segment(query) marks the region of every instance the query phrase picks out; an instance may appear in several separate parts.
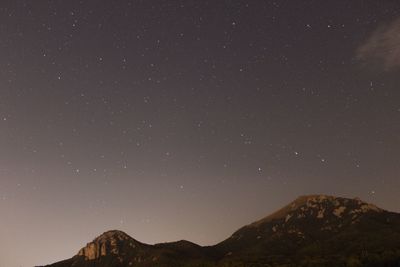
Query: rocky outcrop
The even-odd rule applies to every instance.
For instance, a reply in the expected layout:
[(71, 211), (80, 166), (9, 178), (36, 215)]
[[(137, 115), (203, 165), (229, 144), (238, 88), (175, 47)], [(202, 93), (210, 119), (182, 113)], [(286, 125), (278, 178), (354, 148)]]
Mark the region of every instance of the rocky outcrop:
[(121, 231), (117, 231), (109, 231), (104, 233), (89, 243), (83, 248), (78, 252), (78, 256), (84, 256), (86, 260), (94, 260), (99, 258), (102, 256), (106, 256), (112, 254), (119, 255), (120, 251), (121, 243), (125, 242), (129, 242), (131, 245), (130, 239), (132, 239), (128, 235)]

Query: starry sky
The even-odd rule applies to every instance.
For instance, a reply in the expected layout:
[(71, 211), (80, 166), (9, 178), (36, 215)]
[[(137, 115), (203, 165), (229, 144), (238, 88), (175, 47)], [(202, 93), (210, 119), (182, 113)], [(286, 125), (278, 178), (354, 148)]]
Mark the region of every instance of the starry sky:
[(106, 230), (120, 229), (142, 242), (153, 243), (185, 239), (204, 245), (211, 245), (223, 240), (240, 227), (265, 216), (301, 195), (318, 193), (361, 198), (389, 210), (400, 212), (400, 62), (400, 2), (393, 0), (320, 1), (316, 0), (288, 1), (250, 0), (122, 0), (118, 1), (88, 0), (8, 0), (0, 4), (0, 267), (25, 267), (49, 263), (71, 257), (85, 244)]

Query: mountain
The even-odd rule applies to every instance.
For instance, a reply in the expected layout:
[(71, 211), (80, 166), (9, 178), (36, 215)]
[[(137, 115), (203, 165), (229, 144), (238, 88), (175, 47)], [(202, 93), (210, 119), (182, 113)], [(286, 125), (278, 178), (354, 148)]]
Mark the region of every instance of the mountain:
[(82, 248), (75, 256), (70, 259), (47, 266), (56, 267), (104, 267), (143, 266), (184, 266), (188, 264), (206, 263), (208, 258), (205, 254), (205, 249), (198, 245), (185, 240), (168, 243), (162, 243), (154, 245), (150, 245), (139, 242), (121, 231), (113, 230), (104, 233)]
[[(241, 262), (246, 266), (250, 263), (278, 263), (286, 266), (359, 266), (363, 263), (376, 264), (383, 258), (389, 263), (393, 254), (393, 261), (400, 266), (400, 214), (392, 213), (357, 199), (351, 199), (320, 195), (314, 195), (301, 197), (274, 213), (262, 219), (244, 227), (235, 232), (230, 238), (216, 245), (215, 249), (226, 256), (221, 261), (230, 264)], [(347, 263), (351, 261), (353, 265)]]
[(357, 199), (352, 199), (321, 195), (311, 195), (300, 197), (276, 212), (238, 230), (229, 238), (214, 246), (202, 247), (187, 241), (182, 241), (152, 245), (148, 245), (137, 241), (121, 231), (110, 231), (103, 234), (89, 243), (70, 259), (47, 266), (49, 267), (119, 267), (132, 266), (145, 267), (149, 266), (172, 267), (183, 267), (196, 266), (201, 267), (256, 266), (346, 266), (350, 267), (363, 266), (400, 266), (400, 214), (387, 211)]

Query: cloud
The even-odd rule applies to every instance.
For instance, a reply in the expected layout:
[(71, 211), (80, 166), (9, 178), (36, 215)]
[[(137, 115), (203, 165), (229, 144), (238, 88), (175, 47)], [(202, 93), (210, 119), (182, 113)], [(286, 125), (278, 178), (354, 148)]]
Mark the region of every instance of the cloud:
[(382, 25), (375, 30), (366, 40), (366, 41), (359, 46), (356, 52), (356, 57), (366, 65), (374, 67), (382, 68), (387, 71), (395, 70), (400, 69), (400, 18), (388, 24)]

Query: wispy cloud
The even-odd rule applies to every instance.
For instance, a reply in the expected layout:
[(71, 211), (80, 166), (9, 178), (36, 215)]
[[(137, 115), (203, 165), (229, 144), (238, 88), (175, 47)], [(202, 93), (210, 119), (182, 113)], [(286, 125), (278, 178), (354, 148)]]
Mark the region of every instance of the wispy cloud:
[(356, 52), (357, 58), (362, 61), (367, 65), (371, 65), (373, 67), (383, 68), (384, 70), (389, 71), (396, 69), (400, 69), (400, 18), (399, 18), (388, 24), (382, 25), (375, 30), (366, 40), (366, 41), (359, 46)]

